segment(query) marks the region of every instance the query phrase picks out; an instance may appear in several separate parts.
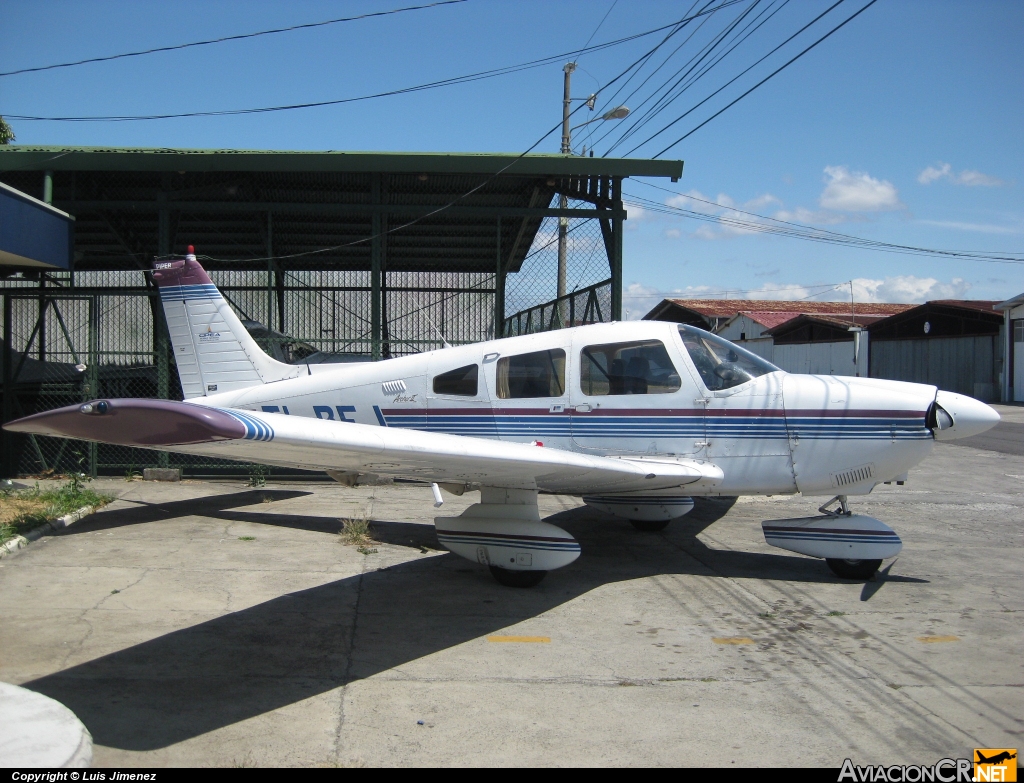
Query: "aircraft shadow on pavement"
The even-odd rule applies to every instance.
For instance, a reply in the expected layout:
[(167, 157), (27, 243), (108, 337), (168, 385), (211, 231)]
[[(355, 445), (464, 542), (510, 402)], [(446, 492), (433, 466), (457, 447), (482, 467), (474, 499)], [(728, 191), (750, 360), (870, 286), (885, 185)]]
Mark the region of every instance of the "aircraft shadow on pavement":
[[(835, 582), (822, 562), (804, 557), (711, 550), (695, 536), (727, 513), (733, 504), (727, 500), (701, 500), (690, 514), (661, 534), (639, 533), (623, 521), (580, 507), (547, 518), (577, 536), (585, 553), (576, 563), (547, 577), (538, 587), (524, 590), (498, 586), (485, 569), (450, 554), (425, 556), (408, 562), (293, 593), (153, 639), (27, 683), (27, 687), (54, 698), (74, 711), (101, 745), (136, 751), (162, 748), (283, 707), (487, 635), (543, 613), (607, 583), (665, 574), (692, 574), (815, 582)], [(256, 501), (247, 493), (162, 505), (181, 513), (211, 515), (317, 530), (337, 530), (337, 519), (229, 511)], [(432, 526), (378, 521), (371, 526), (378, 540), (403, 546), (439, 548)], [(145, 516), (153, 511), (125, 509)]]
[(74, 535), (188, 516), (212, 516), (227, 509), (244, 507), (262, 503), (266, 497), (278, 501), (314, 494), (308, 491), (254, 489), (236, 493), (215, 495), (158, 503), (129, 500), (130, 506), (114, 509), (101, 510), (73, 526), (62, 530), (59, 535)]

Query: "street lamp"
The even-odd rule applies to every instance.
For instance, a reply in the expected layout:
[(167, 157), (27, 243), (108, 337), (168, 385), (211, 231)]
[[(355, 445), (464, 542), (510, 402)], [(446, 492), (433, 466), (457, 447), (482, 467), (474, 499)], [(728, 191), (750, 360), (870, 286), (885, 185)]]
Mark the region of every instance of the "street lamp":
[[(625, 106), (618, 106), (597, 117), (570, 128), (569, 123), (572, 99), (570, 89), (571, 75), (577, 66), (573, 61), (564, 65), (563, 111), (561, 154), (571, 155), (571, 131), (596, 121), (618, 120), (627, 116), (631, 110)], [(567, 240), (568, 218), (560, 215), (558, 231), (558, 255), (557, 298), (565, 297), (567, 284)], [(565, 327), (565, 302), (559, 302), (557, 306), (561, 326)], [(559, 207), (563, 210), (568, 209), (568, 197), (562, 192), (559, 199)], [(585, 100), (589, 109), (593, 110), (597, 97), (595, 93)]]

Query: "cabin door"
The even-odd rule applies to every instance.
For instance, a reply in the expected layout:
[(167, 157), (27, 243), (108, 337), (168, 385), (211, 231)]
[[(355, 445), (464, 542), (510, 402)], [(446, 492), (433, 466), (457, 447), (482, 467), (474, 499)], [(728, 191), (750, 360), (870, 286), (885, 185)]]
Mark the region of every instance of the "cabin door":
[(704, 448), (705, 432), (704, 396), (685, 367), (676, 346), (656, 339), (644, 339), (594, 345), (585, 334), (573, 344), (574, 370), (570, 384), (570, 418), (574, 450), (597, 454), (694, 455)]

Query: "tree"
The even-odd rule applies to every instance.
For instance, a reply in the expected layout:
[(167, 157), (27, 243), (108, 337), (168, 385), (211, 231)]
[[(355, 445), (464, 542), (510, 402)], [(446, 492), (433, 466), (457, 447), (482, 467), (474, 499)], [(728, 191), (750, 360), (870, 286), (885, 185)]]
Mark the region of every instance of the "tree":
[(6, 145), (15, 140), (15, 134), (7, 122), (0, 115), (0, 145)]

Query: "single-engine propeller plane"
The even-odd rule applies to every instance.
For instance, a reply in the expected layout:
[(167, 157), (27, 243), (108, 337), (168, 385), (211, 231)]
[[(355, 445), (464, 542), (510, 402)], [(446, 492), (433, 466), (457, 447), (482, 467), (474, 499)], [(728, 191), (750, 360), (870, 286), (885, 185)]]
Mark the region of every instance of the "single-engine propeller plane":
[(767, 544), (823, 559), (840, 578), (867, 579), (903, 546), (897, 534), (881, 521), (849, 511), (848, 496), (865, 495), (881, 482), (901, 482), (930, 453), (933, 443), (980, 434), (998, 423), (998, 413), (980, 401), (931, 386), (875, 379), (790, 374), (718, 336), (690, 326), (659, 322), (602, 323), (447, 348), (373, 363), (290, 365), (274, 360), (258, 347), (190, 250), (184, 258), (156, 262), (154, 268), (185, 400), (101, 399), (33, 415), (3, 425), (7, 430), (323, 471), (348, 486), (398, 478), (431, 483), (436, 506), (443, 504), (442, 490), (456, 495), (479, 489), (481, 500), (456, 517), (436, 517), (437, 539), (453, 553), (487, 566), (502, 585), (533, 586), (550, 570), (566, 566), (580, 555), (580, 545), (569, 533), (540, 519), (537, 492), (568, 493), (647, 532), (661, 529), (693, 508), (693, 497), (790, 494), (833, 496), (814, 517), (765, 521), (763, 530)]

